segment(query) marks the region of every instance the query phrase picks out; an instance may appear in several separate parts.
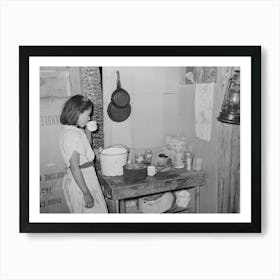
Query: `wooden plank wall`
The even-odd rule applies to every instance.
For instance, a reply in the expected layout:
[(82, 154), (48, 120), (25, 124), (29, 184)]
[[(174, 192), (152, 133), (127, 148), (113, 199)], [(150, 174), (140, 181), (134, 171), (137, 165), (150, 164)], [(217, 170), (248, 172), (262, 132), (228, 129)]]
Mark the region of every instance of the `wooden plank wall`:
[(218, 213), (240, 213), (240, 126), (236, 125), (228, 124), (219, 122), (218, 127)]

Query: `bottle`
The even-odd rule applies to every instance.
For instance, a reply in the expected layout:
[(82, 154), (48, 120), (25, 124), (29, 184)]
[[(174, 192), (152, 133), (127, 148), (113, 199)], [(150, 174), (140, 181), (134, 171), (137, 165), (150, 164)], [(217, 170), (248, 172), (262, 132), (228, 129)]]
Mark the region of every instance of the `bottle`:
[(186, 169), (189, 171), (193, 170), (192, 169), (193, 158), (193, 154), (190, 152), (188, 152), (187, 151), (185, 160), (186, 164)]
[(150, 165), (152, 161), (152, 151), (150, 150), (146, 150), (145, 152), (144, 159), (144, 163), (148, 165)]
[(186, 167), (187, 171), (191, 171), (192, 169), (193, 163), (194, 153), (193, 155), (191, 146), (189, 146), (185, 155), (185, 159)]

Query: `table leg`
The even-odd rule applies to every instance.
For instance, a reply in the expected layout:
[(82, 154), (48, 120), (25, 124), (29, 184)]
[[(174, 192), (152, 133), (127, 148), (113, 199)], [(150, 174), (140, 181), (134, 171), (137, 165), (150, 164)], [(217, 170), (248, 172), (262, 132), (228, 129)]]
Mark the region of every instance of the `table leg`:
[(200, 213), (200, 186), (196, 186), (195, 189), (195, 209), (196, 213)]
[(115, 206), (115, 213), (119, 213), (119, 200), (115, 200), (115, 204), (114, 202)]
[(125, 200), (120, 200), (119, 203), (119, 213), (126, 213), (126, 211)]

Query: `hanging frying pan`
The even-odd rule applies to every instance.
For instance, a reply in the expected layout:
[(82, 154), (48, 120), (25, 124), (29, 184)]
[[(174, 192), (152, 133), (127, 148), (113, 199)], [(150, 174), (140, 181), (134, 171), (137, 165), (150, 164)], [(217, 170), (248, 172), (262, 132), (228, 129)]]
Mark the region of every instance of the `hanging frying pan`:
[(124, 121), (130, 116), (131, 110), (131, 105), (129, 104), (125, 107), (124, 108), (120, 108), (116, 106), (111, 102), (110, 102), (109, 106), (108, 104), (107, 112), (111, 120), (112, 120), (115, 122), (120, 122)]
[(130, 104), (130, 97), (127, 91), (122, 88), (121, 89), (120, 75), (118, 70), (117, 73), (117, 89), (113, 92), (111, 97), (111, 101), (116, 107), (123, 108)]

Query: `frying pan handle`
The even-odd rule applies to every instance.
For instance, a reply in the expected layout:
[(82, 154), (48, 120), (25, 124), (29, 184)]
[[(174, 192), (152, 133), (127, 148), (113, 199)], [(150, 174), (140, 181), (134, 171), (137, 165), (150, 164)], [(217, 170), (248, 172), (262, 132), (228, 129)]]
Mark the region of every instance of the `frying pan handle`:
[(121, 88), (120, 76), (119, 71), (116, 71), (117, 77), (117, 88)]

